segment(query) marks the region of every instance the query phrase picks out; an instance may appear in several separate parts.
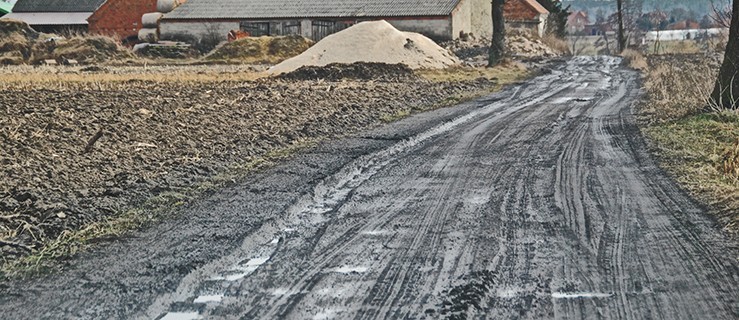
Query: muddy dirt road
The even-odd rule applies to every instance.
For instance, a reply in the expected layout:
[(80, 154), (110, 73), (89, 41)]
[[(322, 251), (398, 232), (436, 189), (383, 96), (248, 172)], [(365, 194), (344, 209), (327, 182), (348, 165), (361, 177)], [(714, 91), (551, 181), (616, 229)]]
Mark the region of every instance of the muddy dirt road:
[(736, 243), (720, 232), (704, 211), (659, 170), (648, 154), (631, 112), (639, 91), (636, 73), (621, 69), (617, 58), (577, 58), (538, 78), (476, 102), (418, 115), (382, 128), (317, 147), (284, 164), (251, 177), (242, 184), (182, 210), (182, 218), (120, 240), (72, 260), (62, 273), (27, 282), (6, 283), (0, 289), (0, 312), (8, 318), (291, 319), (736, 319), (739, 315), (739, 270)]

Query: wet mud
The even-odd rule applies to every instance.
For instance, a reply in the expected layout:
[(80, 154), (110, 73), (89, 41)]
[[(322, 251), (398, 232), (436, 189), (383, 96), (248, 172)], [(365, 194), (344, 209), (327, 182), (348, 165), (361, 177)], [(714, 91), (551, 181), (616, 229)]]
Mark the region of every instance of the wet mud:
[(422, 114), (376, 129), (318, 146), (277, 167), (249, 177), (246, 182), (185, 208), (184, 216), (76, 258), (64, 272), (28, 282), (7, 283), (0, 290), (0, 310), (11, 319), (69, 318), (170, 319), (736, 319), (739, 315), (737, 243), (721, 232), (705, 211), (660, 170), (647, 152), (631, 111), (640, 93), (637, 73), (623, 69), (617, 57), (578, 57), (542, 76), (476, 101)]

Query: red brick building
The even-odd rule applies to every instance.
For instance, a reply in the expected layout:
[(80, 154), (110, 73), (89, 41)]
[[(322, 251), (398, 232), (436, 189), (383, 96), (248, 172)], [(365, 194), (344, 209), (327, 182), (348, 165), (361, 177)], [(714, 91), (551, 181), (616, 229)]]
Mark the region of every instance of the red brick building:
[(504, 9), (504, 15), (506, 23), (509, 27), (518, 28), (531, 29), (535, 31), (541, 36), (544, 34), (549, 13), (544, 7), (535, 0), (509, 0), (505, 2)]
[(31, 26), (38, 31), (52, 33), (63, 33), (67, 31), (86, 32), (120, 37), (122, 39), (136, 36), (141, 28), (141, 19), (143, 14), (157, 11), (157, 0), (18, 0), (13, 13), (9, 14), (7, 17), (27, 22)]
[(112, 36), (117, 36), (124, 39), (138, 36), (138, 31), (142, 28), (141, 21), (143, 14), (157, 11), (157, 0), (108, 0), (98, 8), (87, 20), (89, 24), (89, 33), (102, 34)]

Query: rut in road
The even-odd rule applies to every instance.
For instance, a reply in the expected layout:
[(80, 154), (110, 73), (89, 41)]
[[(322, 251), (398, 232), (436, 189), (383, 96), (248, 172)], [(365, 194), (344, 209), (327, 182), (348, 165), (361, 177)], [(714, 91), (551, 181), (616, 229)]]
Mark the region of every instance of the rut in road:
[(250, 176), (245, 182), (222, 191), (183, 209), (182, 216), (75, 258), (62, 272), (39, 279), (0, 284), (0, 312), (8, 319), (570, 319), (739, 319), (739, 265), (736, 241), (723, 234), (701, 208), (655, 165), (637, 128), (632, 111), (640, 92), (637, 73), (620, 67), (620, 59), (609, 57), (577, 57), (534, 79), (474, 102), (417, 115), (377, 129), (315, 147), (278, 166)]
[[(702, 216), (702, 210), (661, 173), (647, 154), (631, 112), (639, 92), (636, 74), (620, 68), (618, 58), (577, 58), (550, 74), (496, 95), (498, 101), (375, 153), (360, 157), (323, 181), (276, 220), (250, 236), (238, 251), (185, 278), (174, 296), (163, 296), (149, 310), (149, 316), (203, 316), (211, 318), (275, 319), (493, 318), (497, 319), (542, 318), (674, 319), (689, 318), (734, 319), (739, 313), (737, 302), (737, 266), (731, 255), (719, 249), (725, 241)], [(216, 302), (188, 304), (195, 297), (219, 296)]]

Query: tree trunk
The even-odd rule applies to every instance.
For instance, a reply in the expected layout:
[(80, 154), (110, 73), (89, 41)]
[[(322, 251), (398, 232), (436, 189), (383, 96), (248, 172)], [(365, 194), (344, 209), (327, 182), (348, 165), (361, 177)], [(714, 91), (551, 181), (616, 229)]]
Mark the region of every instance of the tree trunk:
[(624, 26), (623, 17), (624, 19), (623, 10), (623, 0), (617, 0), (617, 6), (618, 28), (618, 47), (619, 53), (623, 52), (625, 49), (626, 45), (626, 41), (624, 33)]
[(493, 32), (492, 43), (489, 52), (489, 59), (488, 66), (491, 67), (497, 65), (502, 58), (505, 52), (505, 25), (503, 9), (505, 0), (492, 0), (492, 6)]
[(737, 110), (735, 109), (739, 109), (739, 0), (733, 0), (732, 16), (729, 39), (723, 63), (713, 92), (711, 98), (712, 108)]

